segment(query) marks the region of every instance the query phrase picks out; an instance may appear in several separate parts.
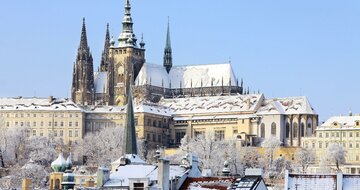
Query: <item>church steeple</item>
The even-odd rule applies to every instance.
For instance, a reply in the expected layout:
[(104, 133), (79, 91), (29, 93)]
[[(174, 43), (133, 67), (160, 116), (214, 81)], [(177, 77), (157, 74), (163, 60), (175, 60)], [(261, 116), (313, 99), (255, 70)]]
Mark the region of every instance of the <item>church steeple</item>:
[(81, 37), (79, 49), (84, 49), (85, 51), (88, 47), (87, 40), (86, 30), (85, 17), (83, 17), (83, 22), (82, 26)]
[(109, 28), (109, 24), (107, 24), (106, 34), (105, 38), (104, 49), (103, 49), (101, 61), (100, 66), (100, 70), (101, 72), (105, 72), (108, 71), (109, 59), (109, 49), (111, 44), (110, 43), (110, 37)]
[(127, 97), (127, 108), (126, 115), (124, 141), (124, 145), (123, 149), (124, 155), (127, 154), (137, 154), (137, 149), (136, 134), (135, 127), (134, 114), (132, 97), (131, 90), (128, 90)]
[(172, 51), (170, 37), (170, 24), (168, 19), (167, 32), (166, 43), (164, 51), (164, 60), (163, 64), (169, 74), (170, 71), (172, 66)]
[(83, 21), (80, 41), (80, 45), (79, 45), (75, 64), (74, 65), (73, 77), (72, 92), (72, 99), (75, 103), (80, 104), (94, 104), (94, 85), (93, 64), (93, 60), (92, 55), (88, 46), (87, 39), (86, 31), (85, 18), (83, 18)]
[(134, 33), (133, 32), (133, 23), (131, 15), (131, 7), (130, 2), (129, 0), (125, 0), (125, 15), (124, 15), (122, 23), (123, 27), (122, 26), (122, 31), (118, 39), (119, 42), (118, 47), (137, 47), (137, 43), (136, 45), (137, 39)]

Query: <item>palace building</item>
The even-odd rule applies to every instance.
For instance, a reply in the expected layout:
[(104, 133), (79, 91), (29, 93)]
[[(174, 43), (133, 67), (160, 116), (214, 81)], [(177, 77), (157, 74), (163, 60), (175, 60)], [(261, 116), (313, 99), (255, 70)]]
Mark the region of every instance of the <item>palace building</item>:
[(0, 99), (0, 115), (5, 126), (10, 127), (24, 126), (28, 128), (29, 135), (46, 136), (63, 139), (67, 143), (77, 141), (84, 137), (87, 133), (92, 133), (106, 127), (123, 127), (129, 91), (133, 93), (136, 131), (137, 137), (146, 141), (150, 147), (163, 146), (169, 147), (178, 146), (183, 136), (195, 137), (199, 135), (214, 134), (218, 139), (235, 140), (246, 146), (253, 146), (260, 145), (263, 139), (274, 136), (280, 140), (284, 146), (300, 146), (302, 138), (310, 136), (314, 133), (318, 122), (318, 116), (306, 97), (294, 97), (266, 99), (263, 93), (250, 94), (243, 89), (243, 82), (234, 73), (231, 63), (194, 65), (173, 65), (172, 49), (170, 39), (170, 25), (167, 26), (166, 40), (163, 65), (147, 63), (145, 57), (145, 44), (142, 38), (139, 43), (133, 29), (133, 21), (131, 15), (131, 8), (129, 0), (125, 0), (125, 12), (122, 22), (122, 30), (116, 42), (114, 38), (110, 38), (109, 25), (107, 25), (104, 47), (98, 72), (94, 72), (93, 58), (87, 40), (85, 19), (83, 19), (80, 41), (73, 69), (73, 77), (71, 89), (71, 99), (37, 98), (6, 98)]

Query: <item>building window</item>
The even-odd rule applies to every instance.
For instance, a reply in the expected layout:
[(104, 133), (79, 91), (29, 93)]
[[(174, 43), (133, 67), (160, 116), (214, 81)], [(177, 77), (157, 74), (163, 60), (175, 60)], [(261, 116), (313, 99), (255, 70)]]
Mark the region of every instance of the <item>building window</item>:
[(147, 136), (147, 140), (150, 141), (151, 139), (150, 138), (150, 134), (148, 132)]
[(290, 127), (288, 121), (286, 124), (286, 133), (285, 131), (286, 135), (286, 138), (289, 138), (290, 134)]
[(339, 137), (339, 132), (336, 132), (336, 137)]
[(262, 139), (263, 138), (265, 138), (265, 125), (263, 122), (260, 127), (260, 131)]
[(41, 120), (40, 126), (43, 127), (44, 126), (44, 122), (42, 121)]
[(156, 121), (154, 119), (153, 124), (153, 125), (151, 126), (156, 127)]
[(57, 122), (55, 120), (54, 125), (56, 128), (57, 126)]
[(204, 136), (205, 132), (206, 131), (195, 131), (195, 137), (197, 137)]
[(69, 137), (72, 137), (72, 130), (69, 130)]
[(72, 122), (69, 122), (69, 127), (72, 127)]
[(150, 126), (151, 126), (151, 119), (147, 119), (147, 125)]
[(319, 142), (319, 148), (322, 148), (322, 142)]
[(161, 142), (162, 138), (161, 140), (161, 135), (158, 135), (158, 142), (160, 142), (161, 144), (162, 140)]
[(297, 138), (298, 136), (298, 124), (297, 123), (293, 123), (293, 138)]
[(33, 117), (36, 117), (36, 114), (33, 114)]
[(353, 147), (351, 141), (349, 144), (349, 148), (352, 148)]
[(225, 135), (224, 130), (215, 130), (215, 140), (221, 140), (219, 141), (224, 140)]
[(356, 121), (356, 126), (359, 126), (360, 122), (359, 124), (359, 121)]
[(40, 132), (40, 136), (43, 136), (44, 135), (42, 129)]
[(36, 122), (33, 122), (33, 126), (36, 127)]
[(10, 123), (8, 122), (6, 122), (6, 126), (9, 127), (10, 125)]
[(359, 137), (359, 132), (356, 132), (356, 137)]
[(50, 121), (48, 125), (49, 125), (50, 128), (52, 126), (52, 122)]
[(54, 136), (57, 137), (57, 130), (54, 130)]
[(343, 137), (346, 137), (346, 132), (343, 132)]
[(75, 126), (78, 127), (79, 123), (77, 122), (75, 122)]
[(60, 130), (60, 137), (64, 136), (63, 135), (63, 130)]
[(319, 138), (322, 138), (322, 134), (323, 133), (319, 132)]
[(75, 137), (78, 137), (78, 132), (79, 131), (75, 130)]
[(305, 127), (304, 123), (301, 123), (300, 128), (301, 137), (304, 137), (305, 135)]
[(359, 148), (359, 143), (356, 143), (356, 148)]
[(62, 120), (60, 123), (61, 128), (62, 127), (64, 126), (64, 122)]
[(180, 132), (176, 132), (175, 139), (175, 141), (178, 145), (180, 143), (182, 138), (185, 136), (186, 132), (184, 131), (178, 131)]
[(349, 131), (349, 137), (352, 137), (353, 136), (351, 131), (350, 133)]
[(138, 127), (138, 118), (135, 118), (134, 122), (136, 127), (137, 125)]
[(36, 130), (34, 130), (32, 132), (34, 137), (35, 135), (36, 137)]
[(315, 143), (313, 141), (312, 146), (312, 148), (315, 148)]
[(329, 137), (329, 133), (324, 133), (326, 134), (326, 138), (328, 138)]
[(156, 142), (156, 136), (157, 135), (153, 134), (153, 142)]
[(271, 125), (271, 135), (272, 135), (276, 136), (276, 124), (274, 121)]

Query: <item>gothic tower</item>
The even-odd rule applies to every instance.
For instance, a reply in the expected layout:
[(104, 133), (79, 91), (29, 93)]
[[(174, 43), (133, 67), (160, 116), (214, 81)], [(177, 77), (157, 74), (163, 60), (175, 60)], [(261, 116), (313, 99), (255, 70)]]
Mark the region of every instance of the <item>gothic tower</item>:
[(105, 39), (104, 48), (102, 54), (100, 66), (100, 70), (101, 72), (105, 72), (109, 70), (108, 69), (109, 65), (108, 67), (110, 61), (109, 56), (110, 40), (109, 28), (109, 24), (107, 24), (106, 34)]
[(82, 27), (80, 43), (77, 54), (76, 61), (74, 64), (73, 73), (72, 90), (71, 88), (72, 99), (76, 104), (90, 105), (94, 103), (94, 82), (93, 63), (93, 59), (87, 41), (85, 21), (84, 17)]
[(133, 23), (131, 15), (131, 8), (129, 0), (125, 0), (125, 14), (122, 23), (122, 31), (118, 39), (118, 44), (116, 48), (113, 41), (109, 49), (110, 62), (108, 76), (108, 81), (109, 105), (127, 105), (127, 91), (130, 90), (130, 85), (133, 85), (136, 78), (141, 68), (145, 61), (145, 53), (144, 44), (143, 42), (139, 48), (137, 44), (137, 39), (133, 31)]
[(164, 58), (163, 65), (166, 69), (168, 73), (169, 73), (172, 67), (172, 51), (170, 39), (170, 27), (169, 22), (168, 20), (167, 32), (166, 43), (164, 51)]

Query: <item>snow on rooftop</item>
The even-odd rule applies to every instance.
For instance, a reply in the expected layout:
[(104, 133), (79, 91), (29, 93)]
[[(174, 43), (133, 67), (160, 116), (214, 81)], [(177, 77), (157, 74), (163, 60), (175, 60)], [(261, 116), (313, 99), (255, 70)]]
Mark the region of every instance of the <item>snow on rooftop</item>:
[(349, 127), (354, 126), (356, 125), (356, 121), (360, 121), (360, 116), (333, 116), (335, 117), (330, 117), (327, 121), (322, 124), (321, 127), (328, 127), (332, 125), (333, 123), (337, 123), (342, 125), (342, 127)]
[(94, 75), (94, 83), (95, 93), (105, 93), (107, 88), (107, 74), (109, 73), (105, 72), (95, 72)]
[(294, 97), (280, 98), (268, 99), (264, 101), (262, 105), (257, 112), (257, 114), (309, 114), (316, 114), (316, 113), (312, 107), (308, 100), (306, 96), (303, 96), (299, 97)]
[[(159, 104), (170, 108), (174, 114), (181, 114), (204, 113), (219, 113), (232, 111), (233, 112), (253, 112), (257, 110), (258, 105), (262, 102), (263, 96), (262, 94), (254, 94), (250, 95), (245, 95), (223, 96), (196, 97), (192, 97), (169, 99), (162, 99)], [(248, 100), (250, 104), (248, 109)]]
[(52, 99), (50, 102), (49, 98), (26, 98), (21, 97), (17, 98), (0, 98), (0, 110), (53, 110), (60, 110), (81, 111), (81, 108), (78, 106), (72, 101), (68, 99)]
[[(149, 178), (150, 181), (154, 181), (157, 180), (158, 169), (156, 165), (138, 164), (134, 165), (130, 164), (130, 165), (119, 166), (117, 171), (110, 174), (110, 179), (105, 183), (104, 187), (112, 187), (129, 186), (129, 178)], [(176, 166), (170, 165), (170, 179), (174, 179), (177, 176), (182, 176), (186, 173), (186, 169), (180, 166)]]
[(137, 105), (136, 105), (134, 109), (135, 113), (150, 113), (158, 115), (171, 116), (172, 116), (172, 110), (167, 107), (161, 105), (155, 104), (146, 103), (142, 103)]
[(232, 68), (230, 63), (217, 64), (197, 65), (173, 66), (168, 74), (166, 70), (162, 65), (147, 63), (145, 63), (141, 69), (139, 74), (135, 82), (136, 85), (142, 85), (149, 84), (160, 87), (170, 88), (170, 82), (171, 84), (171, 88), (190, 88), (192, 87), (195, 88), (203, 86), (203, 87), (220, 86), (224, 85), (225, 86), (236, 86), (236, 79)]

